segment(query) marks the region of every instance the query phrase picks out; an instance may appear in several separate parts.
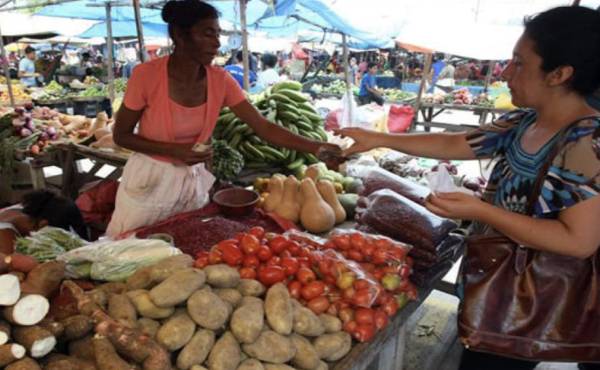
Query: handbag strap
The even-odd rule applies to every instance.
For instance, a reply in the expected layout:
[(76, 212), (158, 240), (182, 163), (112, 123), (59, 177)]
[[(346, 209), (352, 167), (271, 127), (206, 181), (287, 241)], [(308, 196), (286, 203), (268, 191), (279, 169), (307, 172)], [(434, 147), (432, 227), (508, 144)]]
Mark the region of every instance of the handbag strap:
[(600, 116), (596, 115), (591, 115), (580, 118), (576, 120), (569, 125), (563, 128), (558, 134), (558, 138), (554, 144), (540, 170), (532, 188), (531, 194), (528, 198), (526, 210), (527, 210), (527, 215), (532, 216), (534, 215), (535, 205), (541, 193), (545, 179), (553, 162), (560, 152), (565, 147), (567, 140), (567, 134), (571, 129), (584, 120), (593, 119), (600, 119)]

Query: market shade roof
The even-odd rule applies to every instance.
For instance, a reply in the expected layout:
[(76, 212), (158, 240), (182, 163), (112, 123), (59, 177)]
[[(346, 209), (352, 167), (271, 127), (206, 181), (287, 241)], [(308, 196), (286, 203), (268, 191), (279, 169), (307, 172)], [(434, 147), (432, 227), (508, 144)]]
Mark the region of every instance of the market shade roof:
[(15, 12), (0, 12), (0, 23), (3, 36), (20, 36), (46, 34), (75, 35), (90, 27), (95, 22), (87, 20), (74, 20), (68, 23), (56, 18), (31, 15)]
[[(249, 30), (262, 31), (273, 37), (282, 37), (296, 35), (301, 31), (309, 30), (318, 31), (337, 32), (346, 34), (355, 43), (355, 47), (370, 48), (383, 48), (393, 46), (390, 39), (379, 39), (373, 36), (367, 31), (358, 29), (339, 16), (322, 0), (281, 0), (274, 6), (258, 1), (250, 1), (247, 6), (247, 22)], [(222, 18), (239, 26), (239, 9), (237, 9), (236, 1), (211, 2), (221, 13)]]
[[(47, 5), (37, 12), (36, 15), (40, 15), (52, 17), (83, 19), (104, 21), (106, 17), (105, 1), (95, 0), (82, 0), (54, 5)], [(135, 17), (132, 3), (128, 0), (129, 5), (117, 6), (113, 6), (111, 10), (111, 17), (113, 21), (135, 21)], [(140, 11), (143, 22), (162, 23), (162, 19), (160, 14), (160, 10), (142, 8)]]
[(404, 47), (410, 51), (430, 52), (435, 51), (470, 58), (482, 60), (504, 60), (512, 58), (512, 51), (523, 30), (523, 26), (509, 26), (478, 24), (442, 25), (438, 24), (439, 30), (443, 28), (444, 32), (432, 32), (430, 24), (413, 22), (405, 24), (396, 40), (400, 47)]
[[(137, 35), (136, 22), (128, 20), (128, 21), (111, 21), (112, 29), (112, 37), (133, 37)], [(168, 37), (168, 32), (167, 25), (163, 22), (162, 24), (142, 22), (144, 37)], [(84, 38), (107, 37), (107, 26), (106, 22), (99, 22), (77, 36)]]

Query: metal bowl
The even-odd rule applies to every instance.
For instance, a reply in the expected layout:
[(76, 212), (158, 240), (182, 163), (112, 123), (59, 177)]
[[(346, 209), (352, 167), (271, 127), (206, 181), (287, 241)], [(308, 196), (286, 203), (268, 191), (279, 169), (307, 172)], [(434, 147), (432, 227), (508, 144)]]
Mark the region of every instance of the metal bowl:
[(238, 187), (219, 190), (213, 196), (213, 200), (220, 208), (223, 214), (227, 216), (244, 216), (249, 214), (252, 212), (259, 200), (259, 195), (257, 192)]

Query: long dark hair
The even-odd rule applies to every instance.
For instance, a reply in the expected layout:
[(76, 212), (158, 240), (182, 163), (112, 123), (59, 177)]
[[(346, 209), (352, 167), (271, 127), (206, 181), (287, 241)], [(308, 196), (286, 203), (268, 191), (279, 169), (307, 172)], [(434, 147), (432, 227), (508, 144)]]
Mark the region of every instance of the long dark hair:
[(166, 24), (167, 22), (170, 37), (174, 40), (174, 31), (177, 30), (187, 32), (196, 23), (201, 20), (208, 19), (219, 19), (219, 13), (217, 9), (211, 5), (201, 0), (169, 0), (164, 6), (161, 13), (162, 18)]
[(22, 201), (23, 209), (23, 213), (30, 217), (36, 221), (46, 220), (49, 226), (58, 227), (67, 230), (73, 229), (80, 236), (87, 239), (87, 229), (80, 211), (73, 201), (47, 190), (37, 190), (24, 195)]

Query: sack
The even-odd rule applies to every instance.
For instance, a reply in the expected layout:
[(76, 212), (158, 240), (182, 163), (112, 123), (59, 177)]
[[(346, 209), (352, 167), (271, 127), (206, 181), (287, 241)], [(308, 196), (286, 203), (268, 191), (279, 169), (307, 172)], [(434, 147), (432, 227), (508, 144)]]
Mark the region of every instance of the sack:
[(412, 107), (407, 105), (405, 106), (392, 105), (390, 108), (388, 118), (388, 131), (391, 133), (398, 133), (407, 132), (411, 125), (415, 115), (415, 111)]
[[(464, 298), (460, 304), (458, 321), (460, 341), (471, 350), (495, 353), (522, 359), (543, 361), (600, 362), (600, 277), (598, 252), (585, 260), (532, 249), (520, 246), (503, 235), (489, 231), (483, 234), (471, 236), (467, 242), (467, 250), (463, 262), (461, 274), (464, 286)], [(549, 167), (562, 146), (567, 130), (563, 130), (561, 138), (552, 150), (539, 174), (529, 198), (528, 214), (531, 215)]]

